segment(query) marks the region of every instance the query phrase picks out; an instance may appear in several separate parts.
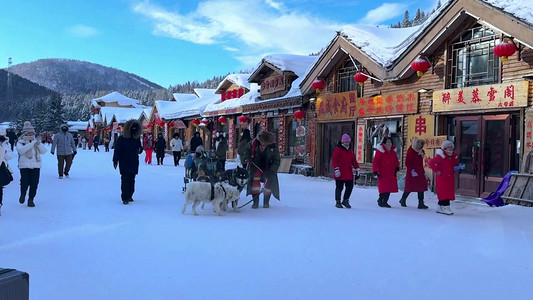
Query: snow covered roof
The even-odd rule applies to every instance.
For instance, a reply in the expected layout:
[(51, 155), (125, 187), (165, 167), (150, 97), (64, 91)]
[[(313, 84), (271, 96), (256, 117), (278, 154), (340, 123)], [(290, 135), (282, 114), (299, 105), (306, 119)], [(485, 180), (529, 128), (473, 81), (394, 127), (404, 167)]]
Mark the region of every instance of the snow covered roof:
[(70, 131), (82, 131), (87, 130), (87, 128), (89, 125), (89, 121), (66, 121), (67, 126), (68, 124), (69, 130)]
[(123, 95), (118, 92), (114, 91), (114, 92), (108, 94), (101, 97), (92, 99), (91, 104), (95, 107), (100, 107), (99, 103), (97, 102), (111, 103), (115, 102), (119, 105), (124, 106), (134, 106), (139, 105), (139, 100), (133, 99)]
[(112, 120), (115, 119), (119, 123), (124, 123), (128, 120), (132, 119), (136, 119), (138, 120), (141, 116), (143, 112), (143, 108), (136, 108), (114, 107), (101, 107), (100, 113), (102, 116), (102, 122), (107, 126), (112, 125)]
[(259, 88), (259, 85), (255, 83), (250, 83), (250, 91), (239, 98), (228, 99), (228, 100), (221, 102), (220, 97), (218, 97), (218, 100), (206, 106), (204, 111), (204, 115), (215, 116), (213, 115), (231, 114), (242, 113), (242, 107), (246, 105), (255, 104), (256, 99), (261, 95), (257, 92)]
[(215, 102), (220, 99), (220, 95), (214, 93), (215, 89), (202, 89), (201, 93), (203, 97), (198, 98), (186, 101), (169, 101), (159, 100), (155, 101), (155, 105), (158, 112), (161, 118), (167, 120), (183, 118), (202, 115), (206, 106), (210, 104)]
[(151, 106), (147, 106), (149, 107), (145, 107), (143, 110), (144, 114), (146, 119), (149, 119), (151, 115), (151, 113), (153, 109), (153, 107)]
[(510, 14), (523, 21), (533, 25), (533, 1), (529, 0), (482, 0), (485, 2), (495, 7), (499, 8), (505, 12)]
[(216, 90), (214, 89), (196, 88), (195, 87), (194, 91), (198, 97), (198, 98), (207, 97), (205, 96), (210, 96), (215, 93)]
[(317, 60), (318, 56), (301, 55), (285, 54), (271, 54), (265, 56), (262, 61), (257, 65), (256, 69), (260, 68), (261, 64), (265, 61), (275, 66), (282, 72), (286, 71), (290, 71), (299, 76), (305, 75), (305, 74), (309, 69)]
[(248, 80), (251, 74), (228, 74), (224, 79), (217, 87), (216, 90), (217, 93), (222, 92), (222, 90), (234, 84), (240, 87), (250, 89), (250, 84)]
[(187, 101), (196, 99), (199, 97), (195, 94), (191, 93), (173, 93), (173, 96), (175, 100), (179, 102), (183, 101)]

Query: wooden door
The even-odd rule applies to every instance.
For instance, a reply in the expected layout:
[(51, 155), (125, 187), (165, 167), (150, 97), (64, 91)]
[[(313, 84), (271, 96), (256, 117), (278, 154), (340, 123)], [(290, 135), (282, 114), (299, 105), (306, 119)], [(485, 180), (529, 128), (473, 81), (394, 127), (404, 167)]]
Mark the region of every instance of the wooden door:
[(332, 157), (333, 151), (336, 146), (340, 140), (343, 134), (346, 133), (350, 135), (352, 139), (352, 148), (354, 143), (355, 122), (343, 122), (339, 123), (328, 123), (324, 124), (324, 131), (323, 138), (321, 142), (322, 153), (321, 154), (321, 164), (322, 176), (333, 177), (333, 170), (331, 165), (332, 161)]

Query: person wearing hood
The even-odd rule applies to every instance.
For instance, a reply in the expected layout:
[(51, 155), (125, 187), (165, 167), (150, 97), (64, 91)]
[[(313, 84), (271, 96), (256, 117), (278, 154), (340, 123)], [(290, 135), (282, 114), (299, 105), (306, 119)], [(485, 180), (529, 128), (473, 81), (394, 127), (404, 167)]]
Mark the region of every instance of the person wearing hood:
[(34, 200), (39, 182), (40, 176), (40, 169), (42, 166), (42, 160), (41, 155), (46, 153), (47, 149), (42, 144), (40, 140), (35, 138), (35, 129), (29, 121), (26, 121), (23, 126), (22, 135), (18, 140), (16, 147), (18, 154), (18, 166), (20, 170), (20, 192), (19, 203), (24, 204), (27, 191), (29, 190), (27, 207), (35, 207)]
[(458, 155), (454, 150), (454, 143), (448, 140), (444, 140), (441, 145), (441, 149), (437, 149), (434, 157), (429, 163), (430, 168), (435, 172), (436, 178), (436, 186), (439, 208), (436, 213), (451, 215), (453, 214), (450, 208), (450, 201), (455, 200), (455, 172), (460, 169), (464, 169), (464, 164), (459, 164), (457, 159)]
[[(360, 167), (356, 160), (355, 154), (351, 145), (351, 137), (347, 134), (343, 134), (340, 141), (335, 148), (332, 155), (332, 166), (334, 170), (334, 177), (336, 185), (335, 194), (336, 208), (344, 208), (342, 207), (351, 208), (349, 201), (354, 185), (354, 176), (358, 178), (360, 171)], [(344, 187), (346, 188), (344, 194), (342, 202), (341, 201), (341, 195)]]
[(155, 143), (155, 147), (156, 155), (157, 165), (163, 165), (164, 155), (165, 157), (165, 152), (167, 144), (162, 132), (159, 132), (157, 135), (157, 139)]
[(398, 192), (398, 185), (396, 176), (399, 169), (399, 161), (396, 153), (396, 149), (393, 144), (391, 137), (384, 137), (381, 143), (376, 147), (375, 156), (372, 163), (373, 174), (378, 180), (378, 189), (379, 195), (378, 202), (378, 206), (388, 208), (392, 207), (388, 204), (389, 194)]
[(401, 198), (400, 203), (402, 207), (407, 207), (406, 200), (411, 192), (416, 192), (418, 195), (418, 209), (425, 209), (429, 208), (424, 203), (424, 193), (427, 189), (427, 179), (425, 175), (424, 166), (423, 167), (425, 153), (423, 149), (425, 141), (415, 137), (411, 140), (412, 144), (407, 151), (405, 163), (407, 169), (406, 171), (404, 191)]
[(189, 149), (191, 153), (195, 153), (198, 146), (203, 146), (203, 141), (201, 137), (199, 132), (195, 132), (193, 136), (190, 141), (190, 149)]
[[(4, 128), (0, 128), (0, 164), (4, 163), (7, 169), (10, 171), (8, 163), (8, 160), (12, 159), (12, 153), (11, 146), (9, 142), (9, 138), (6, 135), (6, 129)], [(1, 214), (1, 210), (3, 203), (3, 190), (4, 186), (0, 186), (0, 216)]]
[[(251, 208), (257, 209), (259, 205), (259, 195), (263, 191), (263, 208), (269, 208), (269, 202), (271, 195), (280, 201), (280, 195), (278, 178), (277, 174), (280, 164), (280, 156), (275, 137), (273, 133), (266, 131), (261, 131), (254, 140), (247, 144), (244, 153), (245, 161), (248, 161), (250, 166), (248, 170), (250, 179), (247, 185), (247, 195), (252, 195), (253, 204)], [(261, 188), (261, 182), (265, 182), (262, 190)]]
[(138, 120), (132, 119), (127, 121), (122, 130), (122, 135), (116, 140), (113, 157), (113, 165), (115, 169), (119, 166), (121, 177), (121, 198), (124, 205), (126, 205), (133, 201), (132, 197), (135, 189), (135, 178), (138, 173), (139, 165), (139, 154), (141, 154), (143, 150), (140, 139), (141, 131), (141, 124)]
[(53, 141), (50, 154), (51, 153), (53, 156), (57, 149), (58, 173), (59, 179), (63, 179), (63, 175), (68, 178), (73, 159), (77, 152), (77, 150), (72, 134), (68, 130), (68, 124), (62, 124), (58, 133), (54, 134)]

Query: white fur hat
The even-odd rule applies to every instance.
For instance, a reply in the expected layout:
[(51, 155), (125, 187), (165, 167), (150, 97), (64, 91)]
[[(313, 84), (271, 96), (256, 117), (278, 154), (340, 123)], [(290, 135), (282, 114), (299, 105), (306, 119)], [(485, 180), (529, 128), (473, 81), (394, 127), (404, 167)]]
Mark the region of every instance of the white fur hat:
[(22, 131), (26, 133), (27, 132), (31, 132), (35, 133), (35, 130), (31, 123), (32, 122), (26, 121), (25, 120)]
[(441, 145), (441, 149), (443, 149), (443, 150), (448, 148), (452, 148), (453, 150), (454, 146), (453, 142), (452, 142), (448, 140), (444, 140)]

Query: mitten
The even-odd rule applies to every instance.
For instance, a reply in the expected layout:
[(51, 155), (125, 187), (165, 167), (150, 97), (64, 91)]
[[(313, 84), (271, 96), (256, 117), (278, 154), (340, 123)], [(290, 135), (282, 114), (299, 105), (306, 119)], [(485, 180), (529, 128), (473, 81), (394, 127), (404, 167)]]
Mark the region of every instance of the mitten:
[(334, 171), (334, 176), (338, 178), (341, 177), (341, 173), (339, 169), (340, 168), (335, 168)]
[(459, 164), (458, 166), (454, 166), (453, 169), (455, 171), (461, 170), (465, 169), (465, 164), (463, 163)]
[(377, 171), (372, 173), (374, 178), (377, 178), (375, 179), (379, 178), (379, 175)]
[(359, 177), (360, 173), (360, 168), (352, 168), (353, 174), (354, 176)]
[(417, 177), (418, 175), (418, 173), (413, 169), (412, 168), (411, 173), (412, 177)]

